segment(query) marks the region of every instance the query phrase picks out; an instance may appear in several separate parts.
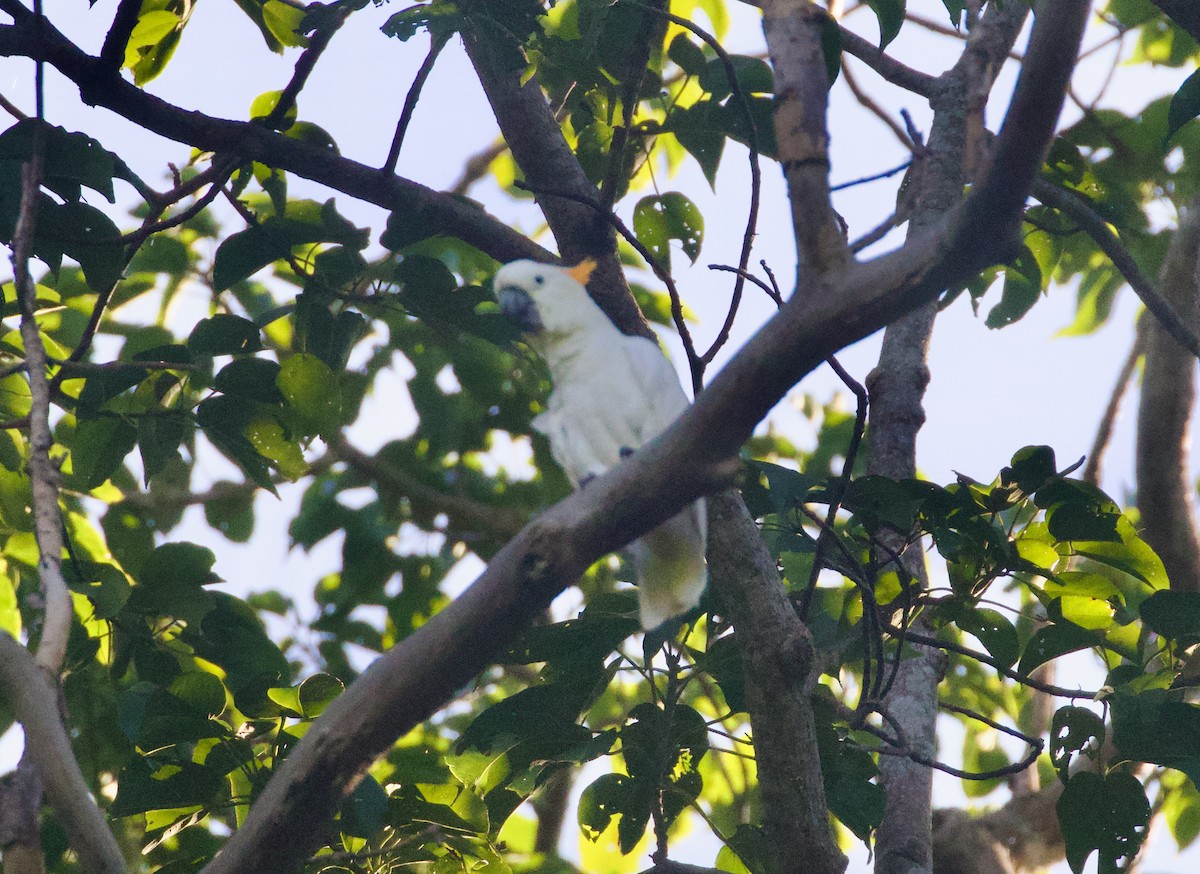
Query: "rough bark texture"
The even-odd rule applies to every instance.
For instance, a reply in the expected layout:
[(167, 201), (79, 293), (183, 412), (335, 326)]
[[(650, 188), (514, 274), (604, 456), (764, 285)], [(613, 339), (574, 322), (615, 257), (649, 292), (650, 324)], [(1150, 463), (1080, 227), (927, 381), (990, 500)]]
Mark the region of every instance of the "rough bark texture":
[(754, 742), (765, 826), (773, 855), (774, 869), (782, 874), (795, 869), (796, 860), (804, 857), (806, 872), (842, 872), (848, 862), (839, 849), (829, 826), (810, 693), (814, 662), (812, 639), (786, 596), (776, 565), (738, 493), (726, 492), (709, 498), (710, 536), (709, 555), (712, 586), (730, 614), (742, 650), (747, 702)]
[(0, 632), (0, 690), (25, 732), (25, 756), (36, 768), (46, 797), (80, 861), (81, 868), (89, 874), (119, 874), (127, 868), (119, 847), (100, 810), (93, 801), (74, 755), (61, 715), (58, 683), (36, 664), (29, 652), (7, 633)]
[[(1195, 403), (1195, 356), (1173, 339), (1157, 321), (1144, 317), (1139, 327), (1145, 354), (1137, 433), (1137, 501), (1144, 537), (1162, 560), (1173, 590), (1200, 591), (1200, 540), (1195, 521), (1196, 504), (1189, 462), (1191, 416)], [(1195, 200), (1185, 214), (1168, 251), (1160, 277), (1160, 289), (1179, 315), (1196, 325), (1197, 285), (1197, 254), (1200, 249), (1200, 200)]]
[(600, 191), (590, 182), (563, 136), (560, 126), (549, 106), (536, 76), (522, 83), (522, 70), (508, 67), (487, 34), (466, 33), (463, 41), (505, 140), (529, 184), (557, 242), (561, 256), (568, 263), (576, 263), (589, 256), (597, 261), (597, 268), (587, 286), (594, 299), (623, 333), (654, 337), (632, 297), (617, 257), (612, 228), (598, 209), (547, 192), (563, 192), (600, 203)]
[[(999, 8), (994, 5), (971, 32), (966, 49), (954, 68), (947, 72), (930, 98), (935, 117), (930, 139), (912, 173), (910, 236), (918, 235), (939, 222), (959, 202), (964, 185), (973, 175), (976, 152), (983, 143), (982, 112), (999, 67), (1015, 40), (1027, 11), (1015, 3)], [(937, 305), (932, 302), (890, 325), (885, 332), (879, 362), (867, 381), (871, 400), (869, 472), (897, 479), (916, 476), (916, 436), (924, 422), (923, 397), (930, 378), (927, 356)], [(878, 874), (914, 874), (931, 871), (935, 862), (932, 835), (932, 769), (908, 758), (888, 756), (880, 760), (880, 781), (888, 793), (884, 818), (877, 832), (875, 869)], [(936, 756), (937, 687), (944, 672), (945, 656), (939, 649), (918, 647), (918, 656), (902, 661), (884, 706), (903, 728), (908, 749), (928, 762)], [(928, 584), (923, 555), (914, 550), (906, 562), (907, 569), (922, 590)], [(919, 618), (913, 630), (930, 635), (933, 631)]]
[(831, 204), (828, 179), (829, 165), (829, 136), (826, 125), (828, 83), (822, 41), (827, 12), (807, 0), (765, 0), (761, 4), (763, 11), (763, 28), (774, 72), (777, 107), (774, 118), (780, 161), (787, 184), (800, 272), (820, 276), (844, 263), (849, 257), (842, 225)]
[[(832, 353), (935, 297), (942, 288), (1014, 253), (1021, 208), (1054, 130), (1088, 4), (1079, 0), (1056, 0), (1039, 21), (988, 174), (959, 210), (901, 250), (864, 264), (847, 264), (783, 307), (734, 357), (680, 421), (613, 471), (544, 513), (495, 556), (482, 577), (445, 610), (382, 657), (333, 702), (275, 773), (240, 828), (206, 871), (279, 873), (296, 869), (318, 841), (339, 801), (380, 752), (455, 696), (532, 617), (591, 563), (670, 517), (694, 499), (727, 483), (741, 446), (755, 425), (795, 383)], [(42, 57), (77, 84), (85, 101), (105, 106), (152, 131), (201, 148), (263, 161), (376, 203), (403, 208), (425, 228), (454, 234), (503, 260), (522, 256), (545, 257), (543, 250), (483, 213), (446, 196), (252, 125), (223, 121), (174, 107), (123, 81), (47, 26), (44, 40), (34, 36), (27, 14), (18, 12), (12, 25), (0, 26), (0, 53)], [(778, 586), (755, 584), (764, 600), (742, 604), (749, 621), (775, 634), (760, 646), (747, 636), (748, 664), (767, 675), (780, 671), (779, 684), (803, 685), (810, 657), (804, 632), (777, 615)], [(96, 832), (79, 850), (86, 871), (119, 871), (124, 865), (108, 853), (115, 845), (76, 770), (60, 788), (47, 779), (46, 792), (66, 828)], [(36, 723), (34, 701), (57, 702), (36, 680), (6, 691), (29, 731), (32, 754), (74, 764), (64, 733), (51, 722)], [(815, 842), (785, 859), (785, 871), (814, 856), (836, 866), (837, 856), (822, 853), (825, 816), (817, 770), (802, 773), (800, 814)], [(795, 718), (797, 755), (813, 757), (811, 714)], [(781, 706), (765, 697), (777, 687), (764, 683), (756, 708)], [(29, 655), (9, 637), (15, 660)], [(0, 678), (11, 677), (4, 659), (0, 657)]]

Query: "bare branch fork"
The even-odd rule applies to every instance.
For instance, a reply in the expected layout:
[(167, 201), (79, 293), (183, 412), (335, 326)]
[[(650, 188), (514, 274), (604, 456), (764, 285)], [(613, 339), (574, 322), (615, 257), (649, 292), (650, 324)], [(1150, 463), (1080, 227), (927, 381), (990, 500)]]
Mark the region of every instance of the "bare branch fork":
[(1090, 4), (1081, 0), (1062, 0), (1044, 6), (1035, 24), (1026, 60), (987, 175), (944, 221), (899, 250), (863, 264), (852, 263), (823, 281), (821, 290), (795, 296), (750, 340), (672, 428), (615, 469), (538, 517), (500, 551), (473, 586), (418, 631), (379, 659), (331, 705), (290, 755), (221, 854), (206, 869), (207, 873), (291, 870), (310, 851), (312, 841), (361, 772), (396, 739), (428, 717), (474, 677), (523, 626), (594, 561), (674, 514), (689, 502), (729, 481), (738, 449), (764, 414), (800, 379), (837, 350), (935, 297), (950, 283), (1011, 255), (1017, 247), (1021, 209), (1054, 131), (1078, 43)]

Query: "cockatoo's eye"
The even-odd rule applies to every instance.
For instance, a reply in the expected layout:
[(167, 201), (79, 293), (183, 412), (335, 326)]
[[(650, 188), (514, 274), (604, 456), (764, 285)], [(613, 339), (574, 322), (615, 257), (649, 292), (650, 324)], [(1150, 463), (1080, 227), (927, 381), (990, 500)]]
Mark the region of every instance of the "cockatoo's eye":
[(534, 280), (535, 284), (540, 285), (544, 284), (545, 279), (543, 275), (535, 275)]

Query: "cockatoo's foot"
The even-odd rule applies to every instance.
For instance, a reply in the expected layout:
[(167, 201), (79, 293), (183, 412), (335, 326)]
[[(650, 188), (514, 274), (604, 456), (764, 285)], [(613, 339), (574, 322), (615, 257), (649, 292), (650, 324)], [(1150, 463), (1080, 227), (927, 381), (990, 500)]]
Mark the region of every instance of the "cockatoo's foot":
[(635, 450), (633, 448), (626, 446), (620, 448), (619, 454), (622, 459), (625, 459), (629, 457), (634, 454)]

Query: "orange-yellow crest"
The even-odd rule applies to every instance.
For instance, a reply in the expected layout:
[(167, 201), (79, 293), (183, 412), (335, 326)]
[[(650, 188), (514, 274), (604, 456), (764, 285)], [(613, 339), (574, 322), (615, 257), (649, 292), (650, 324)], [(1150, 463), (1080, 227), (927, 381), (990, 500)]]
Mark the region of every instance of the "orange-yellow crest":
[(566, 271), (570, 277), (581, 285), (586, 285), (590, 277), (597, 266), (597, 262), (591, 258), (585, 258), (578, 264), (570, 268)]

